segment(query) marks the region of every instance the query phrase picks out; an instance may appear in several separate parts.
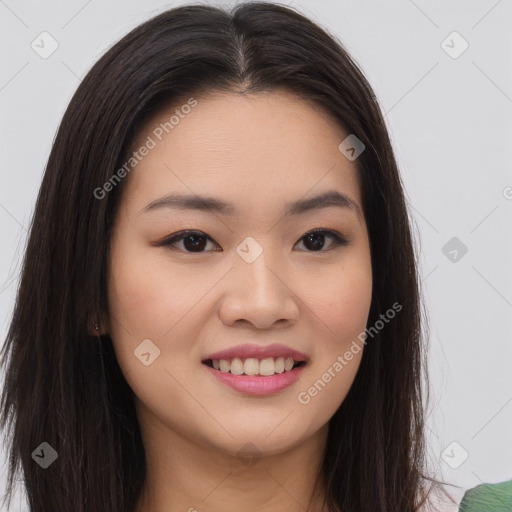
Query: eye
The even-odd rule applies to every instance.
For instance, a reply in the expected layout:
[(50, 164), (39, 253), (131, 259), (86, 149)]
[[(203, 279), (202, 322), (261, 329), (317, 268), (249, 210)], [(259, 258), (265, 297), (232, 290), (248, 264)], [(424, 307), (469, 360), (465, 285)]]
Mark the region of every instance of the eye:
[(309, 232), (304, 235), (300, 240), (305, 240), (304, 245), (309, 248), (313, 248), (308, 252), (326, 252), (321, 250), (324, 246), (324, 241), (326, 237), (331, 239), (332, 241), (330, 250), (337, 247), (346, 245), (350, 242), (339, 233), (334, 231), (321, 229), (317, 229)]
[(196, 231), (183, 231), (173, 235), (169, 238), (165, 239), (157, 244), (159, 246), (171, 246), (170, 248), (175, 248), (183, 251), (183, 248), (171, 247), (178, 242), (184, 241), (183, 247), (185, 248), (184, 252), (198, 253), (202, 253), (207, 241), (214, 242), (209, 236), (202, 232)]
[[(154, 245), (161, 246), (167, 246), (173, 249), (176, 249), (191, 253), (198, 253), (209, 252), (204, 250), (208, 241), (215, 243), (213, 239), (204, 233), (199, 231), (182, 231), (171, 236)], [(350, 242), (344, 238), (341, 234), (335, 231), (322, 229), (318, 229), (309, 232), (301, 237), (300, 241), (304, 240), (304, 245), (309, 249), (308, 252), (327, 252), (322, 250), (324, 247), (326, 238), (330, 238), (332, 242), (329, 250), (341, 246), (347, 245)], [(179, 242), (183, 242), (182, 248), (174, 246)], [(215, 252), (220, 249), (214, 249)]]

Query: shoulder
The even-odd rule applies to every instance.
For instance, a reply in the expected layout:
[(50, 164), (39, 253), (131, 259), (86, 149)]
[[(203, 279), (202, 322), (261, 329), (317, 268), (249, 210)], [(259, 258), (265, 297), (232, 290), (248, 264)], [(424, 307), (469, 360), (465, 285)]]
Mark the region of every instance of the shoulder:
[(487, 484), (485, 483), (469, 489), (464, 489), (454, 486), (448, 491), (445, 487), (441, 487), (433, 489), (425, 503), (419, 508), (417, 512), (493, 512), (497, 510), (512, 510), (512, 480), (495, 484)]
[(512, 479), (510, 481), (492, 484), (485, 483), (467, 490), (462, 499), (460, 506), (461, 512), (491, 512), (495, 510), (512, 510)]

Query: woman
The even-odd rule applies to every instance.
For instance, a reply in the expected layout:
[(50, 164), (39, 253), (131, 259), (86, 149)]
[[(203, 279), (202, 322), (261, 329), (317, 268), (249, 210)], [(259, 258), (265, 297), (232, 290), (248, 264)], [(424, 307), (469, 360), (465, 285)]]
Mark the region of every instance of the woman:
[(421, 378), (425, 365), (418, 277), (410, 228), (400, 177), (383, 118), (371, 87), (339, 41), (291, 8), (256, 2), (237, 6), (232, 13), (208, 6), (187, 6), (170, 10), (140, 25), (111, 48), (87, 74), (69, 105), (52, 148), (34, 214), (14, 315), (3, 350), (6, 380), (2, 404), (2, 424), (12, 426), (9, 493), (17, 464), (21, 464), (31, 511), (142, 511), (213, 510), (404, 511), (426, 510), (440, 483), (427, 475)]

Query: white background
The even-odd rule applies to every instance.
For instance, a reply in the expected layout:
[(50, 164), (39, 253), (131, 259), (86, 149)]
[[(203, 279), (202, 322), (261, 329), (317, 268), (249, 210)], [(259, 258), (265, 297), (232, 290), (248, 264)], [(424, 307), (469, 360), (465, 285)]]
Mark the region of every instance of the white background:
[[(336, 35), (359, 64), (376, 93), (387, 120), (414, 220), (415, 237), (421, 248), (421, 275), (430, 321), (430, 362), (432, 401), (428, 424), (429, 454), (438, 476), (465, 489), (485, 482), (492, 483), (512, 479), (512, 271), (512, 37), (512, 0), (456, 1), (397, 0), (385, 2), (374, 0), (302, 0), (289, 3)], [(116, 41), (141, 22), (181, 2), (118, 0), (28, 1), (0, 0), (0, 38), (2, 61), (0, 73), (0, 229), (0, 340), (3, 344), (12, 310), (26, 235), (42, 175), (56, 130), (66, 107), (80, 81), (95, 61)], [(50, 33), (60, 47), (47, 59), (42, 59), (30, 46), (43, 30)], [(455, 30), (470, 44), (458, 58), (449, 57), (441, 43)], [(453, 236), (457, 237), (469, 250), (454, 263), (441, 250)], [(462, 43), (452, 36), (445, 42), (456, 52)], [(1, 494), (5, 493), (5, 464), (0, 475)], [(457, 469), (450, 467), (460, 461), (465, 451), (469, 456)], [(213, 5), (232, 6), (235, 2), (204, 2)], [(11, 511), (26, 510), (21, 501)], [(461, 493), (449, 488), (460, 500)]]

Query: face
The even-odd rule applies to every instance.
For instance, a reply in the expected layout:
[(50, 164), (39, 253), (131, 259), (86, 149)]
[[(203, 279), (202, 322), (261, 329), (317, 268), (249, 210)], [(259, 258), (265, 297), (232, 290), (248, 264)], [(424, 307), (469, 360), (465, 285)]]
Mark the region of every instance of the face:
[[(173, 106), (147, 123), (133, 144), (140, 158), (127, 176), (111, 242), (109, 277), (109, 330), (121, 369), (135, 394), (140, 424), (152, 425), (208, 449), (235, 455), (249, 442), (264, 454), (278, 454), (327, 430), (325, 426), (345, 398), (357, 372), (363, 352), (358, 336), (366, 329), (372, 290), (370, 250), (356, 166), (337, 149), (349, 133), (313, 104), (282, 90), (251, 95), (215, 94), (195, 98), (192, 108)], [(192, 204), (170, 200), (180, 195), (193, 197)], [(203, 196), (218, 201), (204, 207)], [(308, 200), (330, 192), (319, 202)]]

